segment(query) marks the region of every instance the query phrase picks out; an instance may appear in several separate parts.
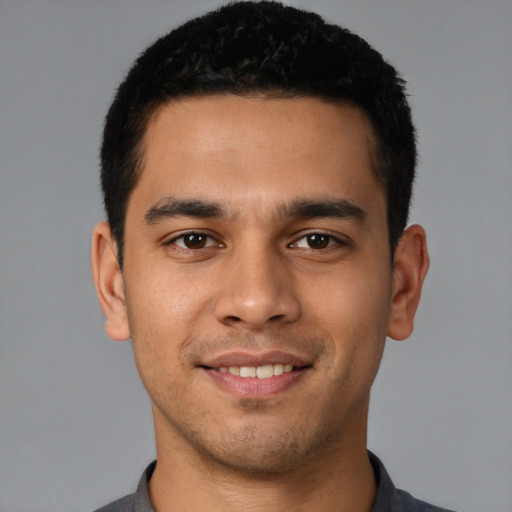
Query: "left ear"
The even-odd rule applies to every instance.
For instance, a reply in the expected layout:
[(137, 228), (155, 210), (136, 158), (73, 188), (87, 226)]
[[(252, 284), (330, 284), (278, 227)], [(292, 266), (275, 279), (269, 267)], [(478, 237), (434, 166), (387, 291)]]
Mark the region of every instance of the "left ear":
[(407, 338), (413, 332), (414, 318), (420, 299), (423, 282), (429, 267), (429, 258), (426, 241), (426, 233), (420, 225), (412, 225), (405, 230), (395, 251), (392, 287), (392, 299), (390, 319), (387, 332), (388, 336), (398, 341)]

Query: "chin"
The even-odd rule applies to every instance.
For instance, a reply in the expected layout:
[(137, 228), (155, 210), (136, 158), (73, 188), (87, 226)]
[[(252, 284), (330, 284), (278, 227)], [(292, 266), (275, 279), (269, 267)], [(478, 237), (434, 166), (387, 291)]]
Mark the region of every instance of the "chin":
[(326, 435), (307, 435), (303, 432), (291, 431), (275, 431), (263, 430), (255, 426), (246, 426), (230, 432), (216, 441), (211, 438), (190, 440), (195, 447), (197, 452), (201, 453), (206, 463), (220, 465), (226, 469), (238, 473), (244, 473), (263, 476), (289, 472), (300, 466), (321, 448), (326, 439)]

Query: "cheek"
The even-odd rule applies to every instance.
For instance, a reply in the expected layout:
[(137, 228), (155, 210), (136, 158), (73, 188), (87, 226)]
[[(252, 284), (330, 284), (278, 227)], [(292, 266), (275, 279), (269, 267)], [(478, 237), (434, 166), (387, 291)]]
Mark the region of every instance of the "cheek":
[(368, 374), (368, 378), (373, 379), (379, 364), (385, 340), (389, 318), (390, 302), (390, 279), (383, 279), (383, 275), (378, 276), (369, 271), (363, 272), (344, 273), (337, 278), (331, 279), (322, 287), (310, 287), (311, 292), (308, 300), (312, 316), (309, 320), (322, 328), (325, 339), (329, 341), (333, 357), (333, 365), (344, 368), (343, 372), (360, 375)]
[(165, 374), (171, 381), (180, 371), (182, 348), (193, 333), (205, 307), (205, 299), (201, 288), (193, 285), (177, 272), (170, 273), (168, 269), (157, 269), (153, 268), (149, 271), (142, 271), (126, 278), (126, 303), (135, 361), (142, 380), (148, 391)]
[(140, 334), (140, 329), (146, 329), (145, 335), (149, 335), (153, 341), (157, 341), (161, 336), (178, 338), (182, 335), (187, 336), (187, 330), (195, 323), (208, 306), (212, 286), (204, 276), (200, 277), (193, 275), (189, 271), (164, 265), (153, 265), (151, 269), (140, 271), (134, 279), (127, 279), (126, 290), (128, 304), (129, 319), (134, 337)]
[(348, 271), (333, 275), (327, 276), (323, 283), (317, 279), (303, 288), (309, 304), (306, 309), (312, 310), (326, 328), (345, 331), (348, 329), (363, 332), (373, 328), (386, 331), (381, 325), (387, 324), (390, 308), (391, 286), (391, 278), (383, 279), (383, 276), (370, 271), (360, 272), (352, 272)]

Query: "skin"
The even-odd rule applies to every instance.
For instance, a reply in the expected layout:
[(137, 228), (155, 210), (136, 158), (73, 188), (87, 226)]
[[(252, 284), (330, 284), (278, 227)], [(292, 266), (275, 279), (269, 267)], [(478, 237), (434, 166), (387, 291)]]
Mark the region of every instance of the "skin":
[[(143, 171), (128, 203), (125, 232), (125, 259), (122, 273), (116, 261), (116, 246), (107, 223), (98, 223), (93, 236), (93, 272), (100, 302), (107, 318), (107, 334), (117, 341), (132, 338), (136, 365), (153, 404), (158, 465), (149, 485), (154, 510), (269, 510), (370, 510), (377, 490), (366, 452), (366, 429), (370, 389), (380, 363), (386, 336), (401, 340), (410, 334), (428, 264), (424, 229), (418, 226), (408, 227), (396, 251), (394, 264), (390, 261), (385, 192), (373, 174), (375, 141), (370, 123), (358, 108), (309, 98), (278, 99), (214, 96), (176, 101), (156, 110), (145, 134)], [(269, 358), (276, 350), (305, 363), (292, 384), (271, 393), (257, 391), (241, 394), (219, 384), (204, 365), (235, 353), (237, 357)], [(304, 202), (350, 205), (342, 214), (324, 216), (296, 209)], [(217, 208), (216, 216), (207, 216), (196, 204)], [(191, 214), (183, 215), (183, 201), (194, 202)], [(188, 248), (183, 234), (195, 233)]]

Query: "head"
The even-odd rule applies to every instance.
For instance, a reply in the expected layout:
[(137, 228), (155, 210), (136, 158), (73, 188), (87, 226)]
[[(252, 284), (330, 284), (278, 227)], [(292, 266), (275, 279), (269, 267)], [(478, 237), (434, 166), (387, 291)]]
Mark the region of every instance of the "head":
[(214, 95), (264, 96), (271, 98), (313, 97), (329, 102), (349, 103), (361, 109), (369, 120), (375, 136), (374, 161), (374, 175), (385, 191), (390, 250), (393, 254), (407, 222), (416, 162), (415, 134), (402, 80), (392, 66), (360, 37), (339, 26), (327, 24), (319, 15), (273, 2), (241, 2), (227, 5), (202, 17), (191, 20), (158, 40), (140, 56), (120, 87), (106, 118), (101, 155), (101, 178), (106, 212), (117, 246), (119, 263), (122, 267), (125, 218), (128, 200), (140, 177), (144, 159), (142, 141), (150, 119), (159, 107), (180, 98)]
[(116, 341), (131, 338), (137, 367), (153, 404), (158, 449), (195, 462), (207, 460), (238, 471), (283, 472), (301, 467), (307, 459), (326, 472), (327, 462), (356, 451), (366, 457), (365, 434), (370, 389), (380, 363), (386, 335), (401, 340), (410, 334), (428, 262), (424, 231), (417, 225), (404, 230), (414, 172), (414, 134), (401, 80), (379, 54), (351, 32), (324, 23), (317, 15), (269, 2), (233, 4), (188, 23), (156, 42), (141, 56), (121, 86), (107, 118), (102, 153), (102, 180), (109, 223), (99, 223), (93, 237), (93, 270), (99, 298), (107, 319), (107, 334)]

